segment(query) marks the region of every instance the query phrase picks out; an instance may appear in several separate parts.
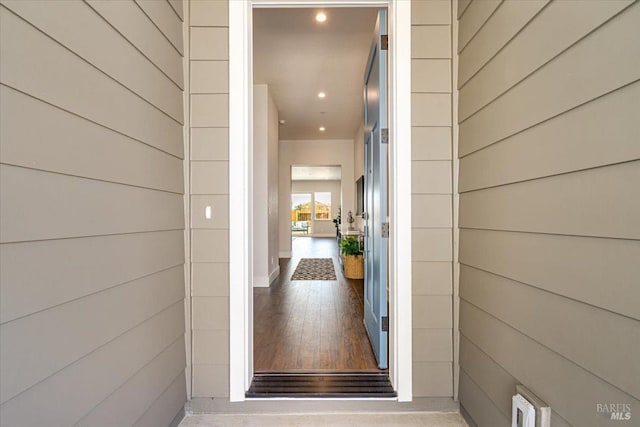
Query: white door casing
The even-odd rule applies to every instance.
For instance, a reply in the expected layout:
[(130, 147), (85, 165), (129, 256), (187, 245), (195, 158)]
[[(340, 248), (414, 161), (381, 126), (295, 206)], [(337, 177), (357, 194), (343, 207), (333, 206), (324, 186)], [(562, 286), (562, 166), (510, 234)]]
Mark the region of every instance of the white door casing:
[(252, 278), (252, 89), (253, 85), (252, 64), (252, 9), (258, 7), (388, 7), (389, 17), (389, 216), (390, 228), (389, 251), (389, 374), (400, 401), (412, 401), (411, 234), (411, 179), (411, 2), (399, 0), (247, 0), (229, 2), (229, 182), (230, 227), (229, 258), (230, 286), (229, 290), (230, 308), (230, 401), (243, 401), (253, 375), (253, 313)]

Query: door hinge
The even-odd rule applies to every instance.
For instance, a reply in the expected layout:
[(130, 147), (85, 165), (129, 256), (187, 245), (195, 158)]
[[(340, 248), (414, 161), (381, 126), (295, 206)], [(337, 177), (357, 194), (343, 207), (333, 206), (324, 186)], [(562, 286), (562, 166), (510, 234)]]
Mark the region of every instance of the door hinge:
[(384, 144), (388, 144), (388, 128), (382, 128), (381, 131), (381, 143)]
[(388, 316), (383, 316), (381, 319), (381, 330), (384, 332), (388, 332), (389, 330), (389, 321)]
[(388, 35), (381, 35), (381, 50), (388, 50)]
[(381, 233), (383, 238), (388, 238), (389, 236), (389, 223), (387, 222), (383, 222), (382, 225), (381, 229)]

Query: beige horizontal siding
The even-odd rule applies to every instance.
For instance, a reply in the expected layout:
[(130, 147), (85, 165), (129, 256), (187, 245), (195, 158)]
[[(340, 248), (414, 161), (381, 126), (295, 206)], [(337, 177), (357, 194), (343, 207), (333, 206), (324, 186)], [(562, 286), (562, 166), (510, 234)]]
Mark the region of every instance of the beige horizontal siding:
[(447, 194), (443, 195), (439, 194), (414, 194), (412, 198), (412, 217), (414, 227), (421, 228), (447, 228), (452, 227), (452, 218), (451, 213), (452, 199), (451, 195)]
[(637, 285), (640, 269), (636, 261), (640, 256), (640, 244), (636, 241), (624, 239), (607, 239), (544, 234), (462, 229), (460, 233), (460, 260), (462, 264), (485, 270), (501, 276), (512, 278), (524, 283), (623, 315), (640, 320), (640, 308), (636, 302), (640, 296), (640, 289)]
[(457, 18), (460, 19), (466, 11), (469, 6), (470, 5), (472, 0), (456, 0), (458, 1), (457, 10)]
[[(190, 92), (198, 94), (219, 93), (229, 93), (228, 61), (194, 61), (191, 63), (190, 76)], [(210, 78), (213, 75), (220, 77), (216, 79)]]
[(192, 265), (193, 287), (192, 292), (193, 296), (229, 296), (229, 290), (228, 285), (229, 283), (229, 271), (228, 264), (224, 262), (208, 263), (194, 263)]
[[(2, 325), (3, 345), (0, 351), (3, 381), (0, 387), (0, 400), (4, 402), (45, 378), (52, 372), (56, 372), (160, 311), (175, 303), (183, 298), (183, 289), (178, 285), (183, 272), (182, 267), (176, 267), (113, 288), (101, 293), (91, 295)], [(120, 313), (116, 318), (110, 319), (112, 313)], [(79, 315), (83, 322), (77, 322)], [(18, 365), (23, 369), (13, 369)], [(63, 342), (67, 345), (56, 345)]]
[(640, 200), (629, 195), (639, 194), (637, 185), (640, 180), (640, 160), (606, 167), (597, 168), (477, 191), (462, 194), (459, 199), (467, 208), (460, 216), (460, 225), (464, 228), (478, 228), (601, 237), (640, 239), (640, 221), (632, 220), (640, 217)]
[(497, 364), (488, 356), (464, 336), (460, 337), (460, 347), (461, 363), (465, 377), (465, 382), (473, 382), (475, 386), (479, 388), (478, 384), (482, 384), (485, 389), (481, 389), (480, 393), (485, 394), (491, 402), (484, 412), (491, 412), (497, 410), (507, 420), (511, 418), (511, 398), (513, 390), (518, 383), (510, 374)]
[[(192, 26), (191, 29), (190, 52), (192, 60), (228, 60), (228, 29), (224, 27), (207, 26), (197, 27)], [(215, 75), (211, 77), (217, 78)]]
[(631, 33), (637, 32), (640, 4), (626, 1), (520, 2), (504, 0), (481, 25), (468, 23), (476, 0), (462, 16), (459, 24), (472, 26), (464, 31), (475, 33), (460, 55), (460, 117), (460, 258), (461, 406), (479, 427), (509, 425), (511, 402), (517, 384), (523, 384), (552, 406), (552, 425), (597, 426), (615, 423), (596, 411), (597, 402), (629, 402), (633, 412), (640, 410), (639, 368), (635, 357), (640, 343), (639, 287), (640, 232), (637, 219), (640, 215), (636, 184), (640, 179), (640, 156), (637, 105), (639, 101), (640, 53)]
[(108, 2), (71, 2), (5, 1), (0, 6), (1, 57), (0, 212), (0, 293), (0, 397), (1, 425), (165, 425), (172, 423), (186, 401), (184, 321), (184, 241), (182, 56), (158, 29), (171, 25), (174, 42), (182, 46), (181, 18), (165, 1), (149, 7), (165, 8), (163, 14), (145, 13), (134, 1)]
[(461, 404), (472, 416), (471, 421), (478, 426), (507, 427), (511, 426), (510, 416), (505, 416), (495, 405), (489, 398), (485, 392), (472, 380), (461, 364), (460, 379), (460, 396)]
[(85, 0), (88, 4), (132, 44), (161, 71), (169, 77), (179, 88), (184, 88), (182, 57), (152, 21), (148, 19), (141, 8), (132, 0), (113, 2), (98, 0)]
[(631, 85), (621, 88), (524, 131), (516, 134), (461, 159), (459, 185), (462, 192), (550, 176), (624, 162), (634, 159), (640, 159), (640, 144), (634, 143), (640, 139), (640, 128), (628, 128), (627, 124), (638, 120), (638, 111), (627, 106), (640, 105), (640, 81)]
[[(548, 4), (550, 0), (529, 0), (524, 2), (516, 0), (506, 0), (501, 2), (495, 10), (488, 16), (484, 14), (488, 19), (480, 24), (481, 28), (476, 32), (464, 46), (464, 50), (459, 53), (458, 83), (459, 87), (466, 83), (469, 79), (491, 60), (502, 48), (509, 41), (539, 12)], [(470, 5), (459, 23), (459, 34), (466, 34), (465, 23), (466, 13), (473, 10)], [(484, 0), (473, 0), (470, 4), (481, 3), (488, 3)], [(477, 10), (496, 4), (482, 6), (478, 5)], [(464, 99), (460, 99), (461, 105)], [(474, 28), (478, 26), (477, 22)]]
[[(494, 316), (601, 378), (617, 386), (631, 395), (640, 397), (640, 385), (636, 380), (640, 375), (635, 349), (640, 345), (640, 336), (637, 332), (638, 324), (636, 320), (585, 304), (502, 277), (463, 265), (461, 271), (461, 298)], [(598, 337), (597, 339), (587, 339), (586, 334)], [(621, 341), (620, 337), (628, 337)], [(573, 321), (567, 322), (567, 317)]]
[[(184, 336), (182, 336), (168, 347), (133, 376), (122, 386), (106, 399), (97, 407), (81, 419), (76, 425), (89, 427), (110, 426), (123, 426), (134, 425), (173, 382), (178, 378), (184, 380), (185, 350)], [(175, 402), (171, 402), (174, 407), (165, 420), (177, 413), (180, 408), (175, 408)], [(186, 383), (182, 382), (182, 390)]]
[(228, 27), (228, 0), (211, 0), (209, 1), (196, 1), (190, 2), (190, 22), (191, 26), (205, 26)]
[(468, 8), (465, 11), (464, 16), (460, 18), (458, 40), (458, 52), (462, 51), (473, 37), (486, 22), (503, 0), (486, 0), (484, 1), (475, 1), (470, 3)]
[(136, 3), (157, 27), (177, 51), (182, 55), (184, 53), (182, 37), (182, 21), (176, 18), (175, 11), (167, 1), (149, 0), (135, 0)]
[(176, 14), (180, 19), (180, 20), (184, 22), (184, 8), (183, 1), (181, 0), (167, 0), (172, 8)]
[(411, 6), (411, 25), (451, 25), (451, 2), (448, 0), (421, 0), (419, 1), (412, 1)]
[[(179, 122), (183, 122), (182, 90), (137, 50), (135, 46), (122, 37), (113, 27), (85, 3), (72, 1), (43, 2), (33, 1), (11, 1), (3, 3), (14, 12), (51, 37), (123, 85), (166, 113)], [(77, 25), (65, 25), (69, 21), (77, 22)], [(85, 43), (89, 39), (94, 43)], [(165, 2), (153, 2), (160, 4)]]
[[(49, 240), (37, 242), (23, 242), (1, 245), (0, 262), (2, 266), (0, 273), (2, 298), (0, 302), (2, 310), (2, 323), (93, 294), (159, 272), (164, 269), (182, 265), (184, 261), (184, 253), (181, 249), (183, 234), (182, 230)], [(73, 258), (74, 263), (67, 262)]]
[[(464, 392), (464, 402), (468, 403), (473, 410), (477, 420), (477, 425), (485, 425), (498, 426), (506, 420), (505, 426), (510, 426), (511, 412), (511, 398), (514, 393), (515, 388), (520, 382), (514, 378), (485, 353), (476, 346), (462, 334), (460, 343), (461, 351), (461, 364), (464, 368), (461, 373), (461, 397)], [(558, 414), (555, 409), (551, 407), (551, 426), (556, 427), (571, 427), (571, 425)], [(477, 384), (482, 384), (482, 388)]]
[(416, 262), (412, 263), (412, 278), (413, 286), (412, 295), (452, 295), (452, 290), (451, 284), (452, 280), (452, 271), (450, 263), (444, 262), (430, 261), (432, 262)]
[(416, 329), (413, 334), (413, 353), (412, 355), (414, 362), (436, 362), (451, 361), (453, 356), (452, 353), (453, 346), (452, 341), (452, 333), (450, 328), (443, 328), (439, 329), (433, 328), (428, 329)]
[[(184, 327), (182, 323), (184, 316), (183, 302), (179, 301), (168, 309), (161, 312), (107, 344), (97, 349), (79, 361), (56, 373), (15, 397), (2, 405), (2, 425), (33, 425), (66, 426), (74, 424), (122, 385), (152, 359), (184, 334)], [(177, 400), (181, 406), (187, 398), (182, 388), (182, 397)], [(168, 424), (171, 419), (156, 419), (157, 424)]]
[(191, 165), (191, 194), (228, 194), (229, 170), (228, 161), (200, 161), (192, 160)]
[[(229, 210), (229, 195), (218, 195), (209, 194), (205, 195), (191, 195), (191, 228), (214, 229), (229, 229), (229, 218), (226, 214)], [(211, 207), (212, 215), (211, 219), (207, 219), (204, 214), (207, 206)], [(212, 212), (216, 213), (215, 217)]]
[[(179, 157), (182, 155), (182, 127), (180, 123), (91, 65), (3, 7), (0, 12), (1, 27), (3, 42), (0, 48), (0, 54), (3, 58), (0, 68), (3, 84), (19, 90), (75, 114), (156, 147)], [(70, 91), (70, 87), (76, 88)]]
[[(632, 0), (614, 0), (610, 1), (596, 1), (584, 2), (580, 8), (576, 8), (568, 1), (553, 1), (513, 39), (498, 51), (491, 61), (481, 68), (476, 75), (460, 89), (462, 101), (459, 106), (459, 117), (463, 120), (471, 115), (535, 71), (537, 67), (542, 66), (581, 39), (632, 3)], [(472, 4), (485, 4), (481, 0)], [(571, 20), (571, 26), (565, 25)]]
[(414, 377), (413, 392), (415, 396), (446, 397), (451, 397), (453, 393), (452, 362), (413, 362), (413, 369), (416, 373)]
[(178, 426), (182, 419), (184, 414), (184, 404), (182, 403), (185, 399), (184, 383), (186, 382), (185, 373), (183, 372), (178, 375), (167, 389), (161, 394), (147, 411), (135, 422), (134, 427), (153, 427), (157, 426), (158, 420), (168, 420), (172, 415), (176, 414), (169, 425), (172, 427)]
[[(1, 185), (5, 202), (0, 209), (0, 223), (2, 227), (0, 234), (0, 241), (4, 243), (11, 242), (139, 232), (179, 229), (184, 228), (183, 205), (183, 196), (179, 194), (93, 180), (5, 165), (1, 165), (0, 170)], [(46, 206), (46, 215), (42, 215), (42, 208)]]
[[(640, 5), (635, 3), (598, 30), (582, 40), (564, 53), (475, 114), (460, 124), (460, 154), (464, 156), (483, 147), (519, 132), (623, 86), (638, 80), (638, 69), (640, 65), (640, 46), (634, 41), (637, 30), (637, 23), (640, 18)], [(610, 64), (627, 64), (618, 67)], [(598, 56), (598, 61), (593, 61), (594, 55)], [(464, 103), (464, 97), (459, 103)]]
[(476, 307), (462, 300), (461, 305), (461, 334), (474, 343), (508, 372), (543, 398), (565, 419), (572, 425), (587, 426), (600, 425), (599, 419), (594, 409), (599, 402), (629, 402), (632, 406), (632, 413), (640, 409), (640, 401), (611, 384), (595, 376), (575, 363), (563, 357)]
[[(0, 153), (3, 163), (18, 166), (111, 182), (182, 194), (182, 159), (102, 126), (98, 126), (80, 117), (25, 94), (5, 86), (0, 86), (0, 107), (7, 124), (0, 129), (0, 136), (3, 141)], [(81, 162), (75, 161), (79, 157), (87, 160)], [(23, 111), (30, 111), (29, 116), (25, 115)], [(119, 168), (114, 168), (112, 164), (118, 164)]]
[[(228, 1), (224, 0), (189, 1), (190, 43), (190, 143), (191, 161), (190, 204), (191, 214), (192, 328), (193, 357), (192, 392), (194, 397), (229, 397), (229, 227), (229, 114)], [(206, 206), (211, 206), (212, 218), (207, 220), (204, 215)]]
[(412, 249), (413, 393), (414, 397), (453, 397), (453, 318), (452, 179), (452, 82), (451, 21), (452, 3), (447, 0), (412, 1), (412, 57), (411, 62), (412, 84), (412, 201), (411, 205), (412, 221)]
[(412, 127), (412, 161), (427, 160), (451, 160), (452, 154), (451, 146), (452, 142), (451, 127), (440, 126), (442, 127)]

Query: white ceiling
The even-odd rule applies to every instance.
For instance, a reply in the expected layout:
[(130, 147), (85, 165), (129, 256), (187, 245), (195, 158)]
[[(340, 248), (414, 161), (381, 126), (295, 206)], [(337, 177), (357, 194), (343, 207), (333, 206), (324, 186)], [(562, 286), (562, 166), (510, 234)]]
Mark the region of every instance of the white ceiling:
[(304, 181), (311, 180), (315, 181), (320, 180), (320, 181), (331, 180), (341, 180), (341, 166), (292, 166), (291, 177), (292, 181)]
[[(280, 126), (280, 139), (353, 139), (362, 120), (363, 84), (364, 72), (375, 25), (377, 9), (365, 8), (335, 8), (323, 9), (328, 18), (325, 23), (317, 23), (314, 18), (319, 9), (311, 8), (288, 8), (282, 9), (260, 8), (254, 10), (254, 84), (268, 84), (279, 111), (279, 117), (287, 122)], [(320, 100), (317, 95), (321, 91), (326, 92), (326, 98)], [(327, 130), (320, 133), (319, 126), (324, 126)]]

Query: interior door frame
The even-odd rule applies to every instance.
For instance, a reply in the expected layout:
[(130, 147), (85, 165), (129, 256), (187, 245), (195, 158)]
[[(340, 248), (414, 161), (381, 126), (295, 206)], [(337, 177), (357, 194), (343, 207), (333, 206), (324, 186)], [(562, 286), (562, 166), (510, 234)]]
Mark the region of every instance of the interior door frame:
[(229, 234), (230, 284), (229, 288), (230, 334), (229, 399), (233, 402), (248, 400), (244, 397), (253, 377), (253, 368), (252, 207), (252, 155), (253, 55), (252, 38), (253, 24), (252, 13), (254, 7), (386, 7), (388, 11), (389, 59), (389, 216), (390, 228), (389, 251), (389, 376), (400, 402), (412, 400), (411, 210), (407, 208), (411, 203), (411, 2), (404, 0), (247, 0), (229, 2), (229, 195), (230, 215)]

